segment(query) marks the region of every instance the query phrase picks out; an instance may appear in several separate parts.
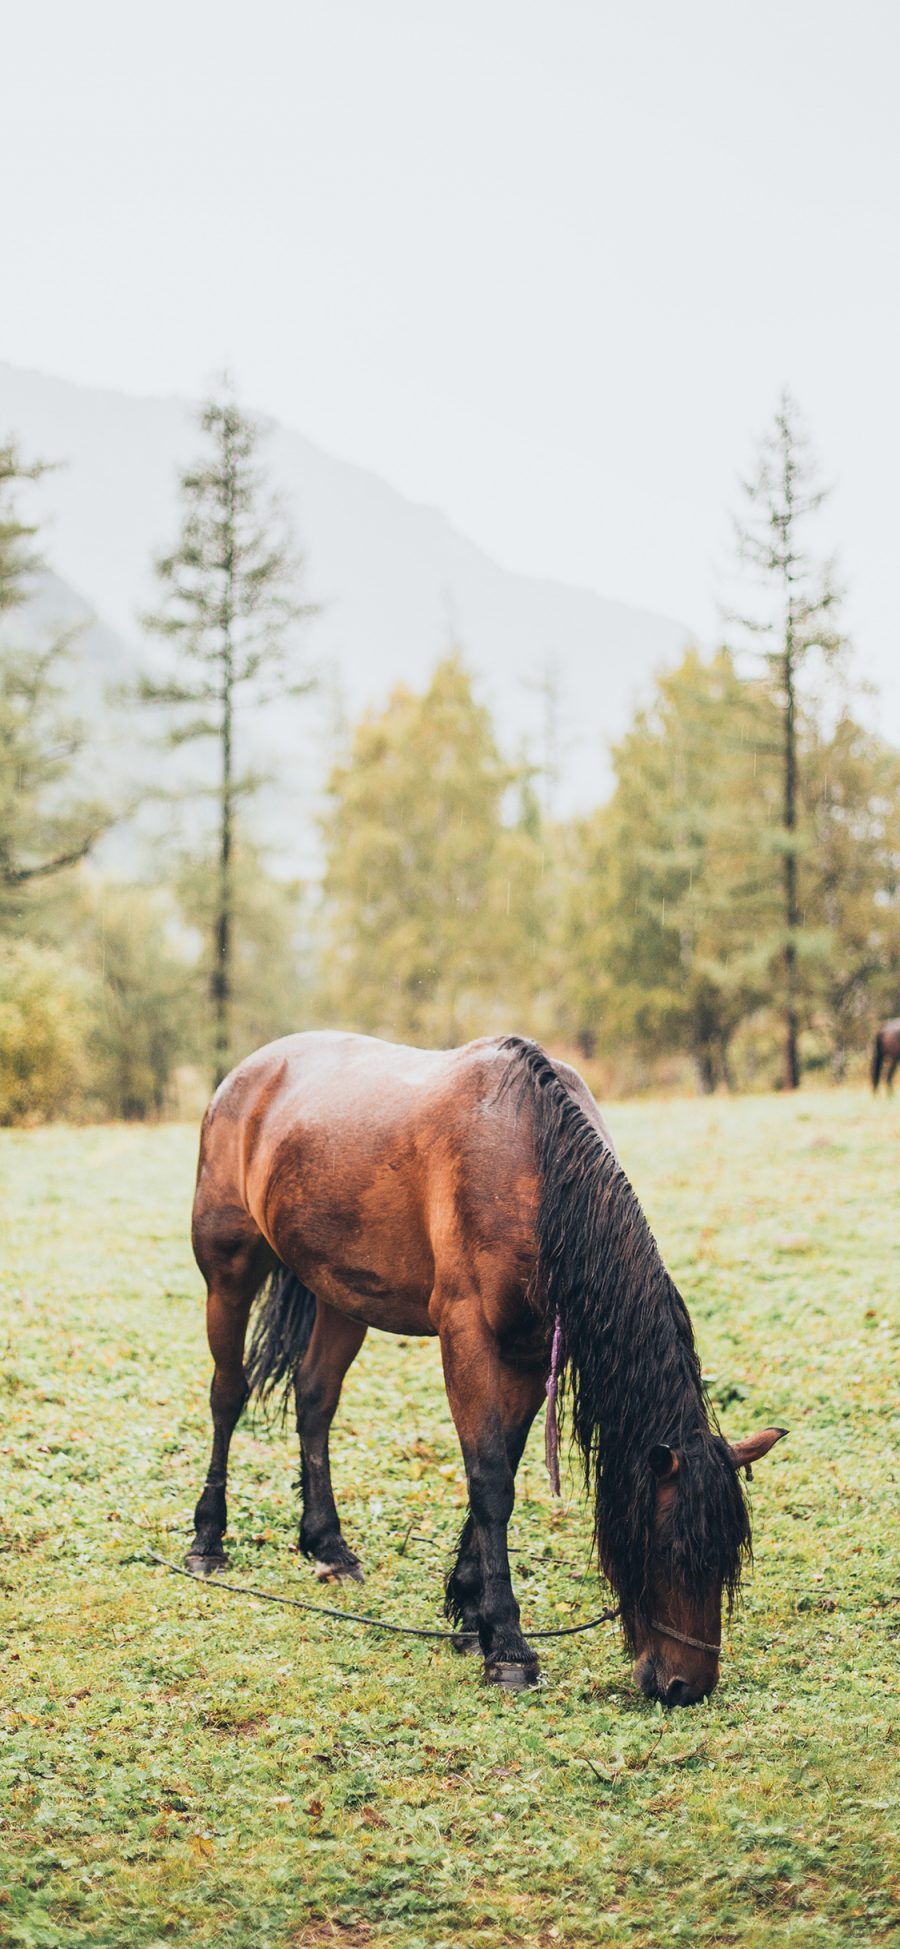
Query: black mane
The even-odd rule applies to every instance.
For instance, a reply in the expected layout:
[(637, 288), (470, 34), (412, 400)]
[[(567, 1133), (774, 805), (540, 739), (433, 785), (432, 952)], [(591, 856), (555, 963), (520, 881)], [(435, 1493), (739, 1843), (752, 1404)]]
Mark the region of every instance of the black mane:
[(749, 1516), (738, 1473), (707, 1402), (688, 1311), (664, 1264), (634, 1191), (615, 1157), (541, 1048), (511, 1036), (502, 1045), (513, 1058), (511, 1073), (531, 1088), (542, 1190), (538, 1222), (539, 1268), (534, 1301), (563, 1323), (563, 1395), (594, 1503), (595, 1538), (601, 1567), (618, 1594), (626, 1637), (633, 1647), (636, 1623), (650, 1623), (652, 1556), (661, 1544), (655, 1533), (656, 1482), (648, 1460), (653, 1445), (664, 1443), (679, 1453), (678, 1487), (663, 1543), (667, 1570), (689, 1597), (701, 1600), (714, 1589), (722, 1588), (731, 1607), (750, 1548)]

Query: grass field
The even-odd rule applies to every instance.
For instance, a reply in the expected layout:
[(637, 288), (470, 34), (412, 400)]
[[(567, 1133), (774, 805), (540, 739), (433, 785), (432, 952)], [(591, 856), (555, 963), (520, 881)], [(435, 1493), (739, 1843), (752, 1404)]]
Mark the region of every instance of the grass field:
[[(732, 1434), (775, 1420), (792, 1433), (757, 1470), (753, 1490), (757, 1564), (730, 1630), (719, 1691), (702, 1706), (669, 1716), (634, 1693), (613, 1626), (545, 1648), (543, 1686), (517, 1698), (481, 1686), (476, 1660), (319, 1621), (171, 1577), (145, 1560), (147, 1544), (180, 1558), (207, 1455), (207, 1366), (200, 1287), (186, 1240), (196, 1135), (182, 1128), (2, 1132), (0, 1162), (7, 1242), (2, 1287), (2, 1602), (5, 1622), (0, 1750), (0, 1941), (16, 1946), (201, 1944), (220, 1949), (360, 1948), (691, 1943), (825, 1947), (887, 1943), (900, 1918), (897, 1783), (897, 1322), (900, 1107), (848, 1093), (618, 1107), (613, 1120), (623, 1159), (691, 1309), (712, 1391)], [(365, 1608), (421, 1624), (437, 1623), (442, 1568), (465, 1505), (463, 1479), (434, 1346), (371, 1336), (349, 1378), (335, 1434), (335, 1478), (346, 1531), (366, 1560)], [(554, 1509), (542, 1470), (538, 1428), (521, 1471), (512, 1538), (525, 1626), (586, 1616), (600, 1604), (577, 1478)], [(291, 1434), (242, 1425), (235, 1439), (230, 1503), (232, 1577), (316, 1599), (310, 1572), (296, 1555)]]

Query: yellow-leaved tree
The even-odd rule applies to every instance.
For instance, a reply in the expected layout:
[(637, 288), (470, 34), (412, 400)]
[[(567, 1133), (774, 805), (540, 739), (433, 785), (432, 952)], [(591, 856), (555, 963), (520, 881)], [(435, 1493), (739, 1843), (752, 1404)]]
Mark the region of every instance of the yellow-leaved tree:
[(398, 687), (385, 710), (368, 714), (356, 727), (349, 750), (333, 771), (325, 830), (324, 912), (326, 932), (324, 983), (331, 1019), (343, 1025), (423, 1044), (449, 1045), (480, 1033), (527, 1027), (540, 953), (542, 856), (534, 807), (523, 774), (502, 760), (488, 711), (473, 695), (472, 680), (458, 652), (440, 662), (424, 694)]

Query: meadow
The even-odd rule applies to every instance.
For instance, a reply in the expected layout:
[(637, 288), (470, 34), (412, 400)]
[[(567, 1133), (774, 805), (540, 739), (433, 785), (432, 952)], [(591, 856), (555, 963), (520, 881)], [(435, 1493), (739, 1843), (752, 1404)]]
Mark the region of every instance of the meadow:
[[(208, 1949), (436, 1949), (679, 1943), (829, 1949), (888, 1943), (900, 1917), (897, 1780), (898, 1188), (900, 1105), (847, 1092), (613, 1106), (611, 1119), (623, 1159), (693, 1316), (711, 1392), (728, 1433), (776, 1421), (791, 1433), (754, 1472), (755, 1565), (726, 1636), (721, 1686), (703, 1706), (670, 1715), (636, 1695), (614, 1626), (545, 1646), (541, 1687), (514, 1697), (481, 1685), (478, 1662), (439, 1646), (380, 1636), (176, 1578), (147, 1560), (148, 1547), (180, 1561), (208, 1454), (208, 1371), (200, 1282), (187, 1243), (196, 1133), (187, 1127), (50, 1128), (0, 1134), (4, 1244), (0, 1308), (3, 1670), (0, 1716), (0, 1942), (18, 1949), (145, 1949), (170, 1943)], [(465, 1485), (434, 1346), (371, 1335), (347, 1382), (332, 1446), (344, 1529), (365, 1560), (366, 1591), (319, 1593), (297, 1550), (292, 1431), (245, 1420), (234, 1439), (230, 1502), (231, 1578), (423, 1625), (439, 1624), (443, 1568), (464, 1511)], [(608, 1602), (591, 1566), (589, 1527), (574, 1465), (554, 1506), (544, 1474), (539, 1425), (522, 1465), (511, 1539), (525, 1626), (572, 1622)]]

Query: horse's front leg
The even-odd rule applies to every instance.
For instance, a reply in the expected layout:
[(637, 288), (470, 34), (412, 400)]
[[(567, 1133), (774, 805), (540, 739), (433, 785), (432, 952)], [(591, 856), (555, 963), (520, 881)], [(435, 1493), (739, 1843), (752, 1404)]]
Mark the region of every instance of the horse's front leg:
[(338, 1405), (343, 1380), (365, 1337), (367, 1327), (319, 1301), (310, 1342), (294, 1377), (298, 1436), (300, 1443), (302, 1515), (299, 1536), (301, 1552), (313, 1561), (316, 1574), (322, 1581), (364, 1580), (359, 1560), (344, 1540), (332, 1489), (329, 1452), (329, 1429)]
[[(445, 1600), (445, 1615), (460, 1627), (460, 1636), (454, 1643), (458, 1651), (471, 1651), (479, 1647), (469, 1634), (478, 1632), (481, 1607), (481, 1562), (473, 1515), (470, 1510), (462, 1531), (455, 1564), (447, 1580)], [(543, 1368), (521, 1368), (500, 1362), (500, 1393), (501, 1419), (508, 1460), (514, 1480), (531, 1426), (545, 1395)]]
[(447, 1309), (439, 1330), (443, 1363), (449, 1402), (460, 1441), (467, 1475), (473, 1537), (480, 1571), (478, 1631), (485, 1662), (485, 1678), (515, 1690), (537, 1681), (538, 1659), (521, 1632), (519, 1608), (512, 1589), (507, 1546), (507, 1530), (514, 1503), (514, 1473), (503, 1425), (501, 1366), (496, 1344), (471, 1306), (460, 1300)]

